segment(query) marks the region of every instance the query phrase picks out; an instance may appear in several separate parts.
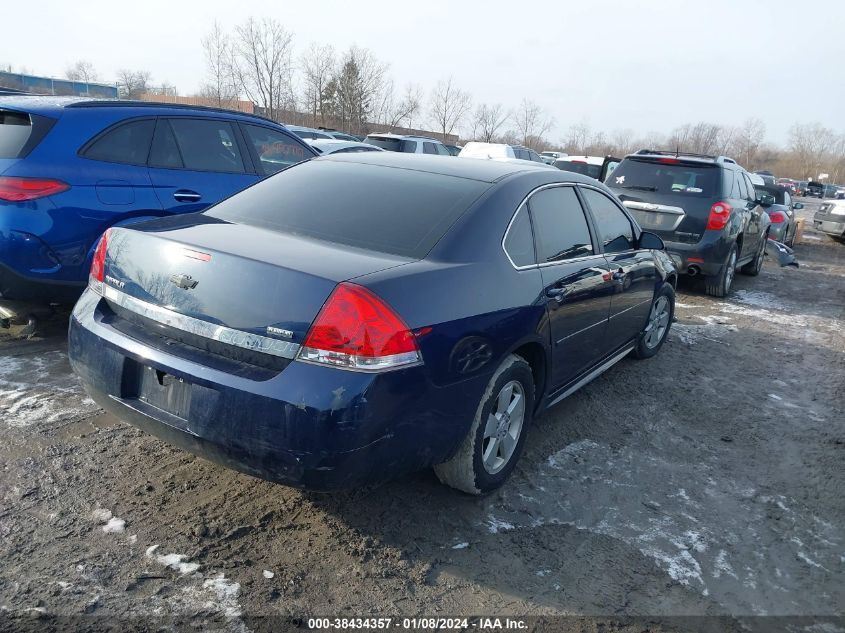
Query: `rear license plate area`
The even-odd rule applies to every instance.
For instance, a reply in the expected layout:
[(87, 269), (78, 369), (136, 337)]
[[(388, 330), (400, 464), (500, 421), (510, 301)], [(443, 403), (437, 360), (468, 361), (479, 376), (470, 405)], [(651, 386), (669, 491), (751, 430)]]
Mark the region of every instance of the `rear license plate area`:
[(192, 393), (192, 385), (180, 378), (148, 366), (138, 366), (136, 373), (136, 383), (133, 396), (137, 399), (149, 405), (182, 419), (187, 419), (190, 409)]
[(646, 229), (669, 230), (673, 230), (678, 221), (678, 215), (674, 214), (663, 213), (637, 210), (633, 213), (641, 227)]

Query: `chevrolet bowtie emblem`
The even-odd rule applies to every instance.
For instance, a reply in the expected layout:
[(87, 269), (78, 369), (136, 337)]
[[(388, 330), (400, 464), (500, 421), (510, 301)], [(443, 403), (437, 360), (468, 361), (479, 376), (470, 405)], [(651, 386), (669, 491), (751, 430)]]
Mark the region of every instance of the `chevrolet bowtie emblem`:
[(195, 288), (198, 284), (198, 280), (194, 280), (190, 275), (182, 274), (175, 274), (170, 277), (170, 281), (177, 286), (182, 289), (189, 290)]

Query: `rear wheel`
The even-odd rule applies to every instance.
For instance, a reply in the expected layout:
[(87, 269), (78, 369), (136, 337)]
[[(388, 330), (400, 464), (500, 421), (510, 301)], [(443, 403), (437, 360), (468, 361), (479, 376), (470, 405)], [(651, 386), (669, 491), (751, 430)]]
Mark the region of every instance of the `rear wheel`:
[(764, 261), (766, 243), (768, 240), (768, 235), (764, 234), (760, 240), (760, 244), (753, 260), (742, 267), (741, 272), (747, 275), (754, 276), (759, 275), (762, 269)]
[(521, 454), (528, 426), (531, 422), (534, 405), (534, 385), (532, 372), (527, 362), (519, 356), (509, 355), (494, 374), (480, 402), (472, 426), (457, 452), (450, 460), (433, 468), (442, 483), (471, 494), (483, 494), (498, 488), (507, 480)]
[(737, 256), (737, 247), (734, 242), (725, 261), (717, 275), (709, 276), (705, 277), (705, 289), (707, 294), (711, 296), (720, 297), (726, 296), (729, 292), (735, 276)]
[(657, 354), (667, 337), (674, 314), (675, 295), (674, 290), (669, 283), (665, 283), (656, 295), (653, 302), (646, 325), (639, 337), (637, 345), (633, 352), (634, 356), (639, 359), (649, 358)]

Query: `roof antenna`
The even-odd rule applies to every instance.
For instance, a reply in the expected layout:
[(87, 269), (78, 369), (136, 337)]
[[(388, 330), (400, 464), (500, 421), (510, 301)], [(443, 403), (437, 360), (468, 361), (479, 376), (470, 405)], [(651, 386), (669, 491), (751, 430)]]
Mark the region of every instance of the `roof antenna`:
[(679, 158), (679, 144), (676, 144), (676, 158)]

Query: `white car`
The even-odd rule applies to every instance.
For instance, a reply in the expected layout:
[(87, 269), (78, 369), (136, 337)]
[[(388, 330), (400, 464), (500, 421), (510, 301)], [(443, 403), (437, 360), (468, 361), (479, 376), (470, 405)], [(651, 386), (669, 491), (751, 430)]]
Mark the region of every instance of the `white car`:
[(443, 143), (435, 139), (429, 137), (406, 135), (401, 135), (390, 133), (374, 133), (367, 135), (364, 142), (381, 148), (387, 151), (393, 151), (407, 153), (428, 154), (446, 156), (452, 155)]
[(457, 157), (468, 158), (474, 158), (498, 160), (519, 160), (545, 164), (545, 163), (538, 153), (526, 147), (518, 145), (512, 145), (501, 143), (495, 143), (477, 142), (473, 141), (466, 144), (461, 150)]
[(540, 152), (541, 159), (548, 164), (553, 164), (557, 159), (562, 158), (568, 156), (568, 154), (564, 152), (558, 151), (547, 151)]

